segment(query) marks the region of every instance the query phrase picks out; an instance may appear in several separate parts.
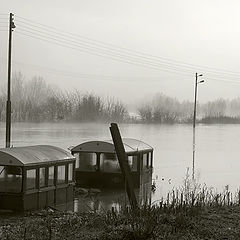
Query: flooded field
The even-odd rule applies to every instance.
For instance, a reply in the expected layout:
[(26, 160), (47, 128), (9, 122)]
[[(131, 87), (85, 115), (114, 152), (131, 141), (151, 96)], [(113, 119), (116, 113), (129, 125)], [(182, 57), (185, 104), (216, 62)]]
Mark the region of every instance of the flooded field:
[[(174, 187), (182, 185), (188, 168), (191, 175), (192, 167), (192, 127), (189, 125), (157, 125), (131, 124), (120, 124), (119, 127), (123, 137), (135, 138), (143, 141), (151, 145), (154, 149), (154, 167), (153, 178), (156, 183), (156, 191), (152, 196), (152, 201), (158, 200)], [(204, 183), (221, 191), (227, 185), (229, 185), (229, 189), (234, 191), (240, 186), (240, 176), (239, 172), (240, 166), (239, 156), (240, 150), (238, 140), (240, 137), (240, 125), (198, 125), (196, 129), (196, 175), (199, 182)], [(100, 139), (105, 140), (111, 138), (108, 124), (94, 124), (78, 123), (74, 124), (56, 123), (49, 124), (45, 123), (36, 124), (30, 123), (14, 123), (12, 129), (12, 146), (22, 146), (40, 144), (46, 144), (53, 145), (67, 149), (84, 141)], [(108, 198), (107, 194), (100, 194), (100, 200), (104, 200), (102, 204), (115, 204), (116, 199), (124, 199), (125, 195), (121, 193), (116, 193), (117, 198)], [(2, 136), (0, 144), (3, 148), (5, 145), (5, 124), (1, 123), (1, 130)], [(76, 202), (73, 208), (78, 208), (78, 202)], [(99, 202), (95, 202), (95, 207), (98, 208)], [(94, 204), (91, 201), (87, 204)]]

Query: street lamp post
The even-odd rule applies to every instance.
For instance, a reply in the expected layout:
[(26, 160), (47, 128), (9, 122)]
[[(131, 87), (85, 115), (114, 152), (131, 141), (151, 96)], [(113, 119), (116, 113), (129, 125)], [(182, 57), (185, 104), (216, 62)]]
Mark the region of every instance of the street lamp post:
[(195, 78), (195, 89), (194, 102), (194, 106), (193, 123), (193, 153), (192, 170), (192, 178), (194, 181), (195, 177), (195, 132), (196, 120), (196, 116), (197, 94), (197, 87), (199, 83), (203, 83), (205, 81), (203, 80), (202, 80), (198, 82), (198, 77), (204, 76), (201, 74), (196, 73)]

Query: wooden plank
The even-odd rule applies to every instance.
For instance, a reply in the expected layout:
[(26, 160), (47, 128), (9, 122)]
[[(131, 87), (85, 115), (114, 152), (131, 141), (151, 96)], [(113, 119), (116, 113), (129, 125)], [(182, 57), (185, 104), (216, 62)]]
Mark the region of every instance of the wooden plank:
[(121, 170), (126, 180), (126, 189), (130, 204), (131, 204), (132, 209), (134, 209), (138, 208), (138, 205), (134, 190), (133, 185), (130, 166), (129, 166), (127, 157), (122, 140), (118, 126), (116, 123), (111, 123), (110, 131), (112, 136), (113, 141)]

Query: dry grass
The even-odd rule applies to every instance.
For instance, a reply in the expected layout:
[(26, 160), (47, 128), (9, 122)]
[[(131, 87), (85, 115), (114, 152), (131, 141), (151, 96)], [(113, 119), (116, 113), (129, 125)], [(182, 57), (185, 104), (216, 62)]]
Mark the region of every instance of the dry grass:
[(135, 210), (124, 209), (120, 212), (108, 211), (104, 211), (101, 213), (79, 213), (43, 211), (25, 214), (16, 216), (10, 215), (0, 215), (0, 239), (71, 239), (101, 239), (105, 240), (116, 239), (212, 239), (240, 239), (240, 191), (234, 194), (231, 193), (227, 186), (221, 194), (216, 192), (204, 185), (202, 186), (195, 181), (191, 181), (187, 174), (182, 188), (173, 190), (166, 198), (156, 202), (150, 206), (143, 206), (139, 209)]

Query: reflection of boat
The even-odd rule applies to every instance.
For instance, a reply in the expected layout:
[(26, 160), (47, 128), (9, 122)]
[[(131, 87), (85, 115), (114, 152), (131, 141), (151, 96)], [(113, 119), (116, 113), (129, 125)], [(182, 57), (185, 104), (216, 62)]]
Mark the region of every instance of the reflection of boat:
[[(81, 194), (77, 194), (75, 197), (74, 204), (74, 211), (77, 212), (93, 212), (91, 211), (98, 212), (110, 210), (119, 211), (127, 208), (128, 206), (130, 209), (130, 204), (126, 193), (125, 190), (121, 189), (105, 189), (100, 192), (95, 192), (95, 194), (89, 194), (88, 190), (87, 192)], [(150, 205), (151, 203), (151, 185), (147, 184), (143, 184), (145, 185), (142, 185), (134, 191), (139, 205), (147, 204)]]
[[(77, 185), (83, 187), (95, 188), (124, 187), (125, 181), (120, 169), (114, 145), (112, 141), (91, 141), (82, 143), (76, 146), (71, 149), (71, 153), (76, 157), (75, 179)], [(122, 138), (129, 165), (131, 170), (131, 174), (133, 182), (133, 186), (136, 188), (139, 188), (141, 184), (151, 182), (153, 162), (153, 148), (149, 145), (141, 141), (134, 139), (126, 138)]]

